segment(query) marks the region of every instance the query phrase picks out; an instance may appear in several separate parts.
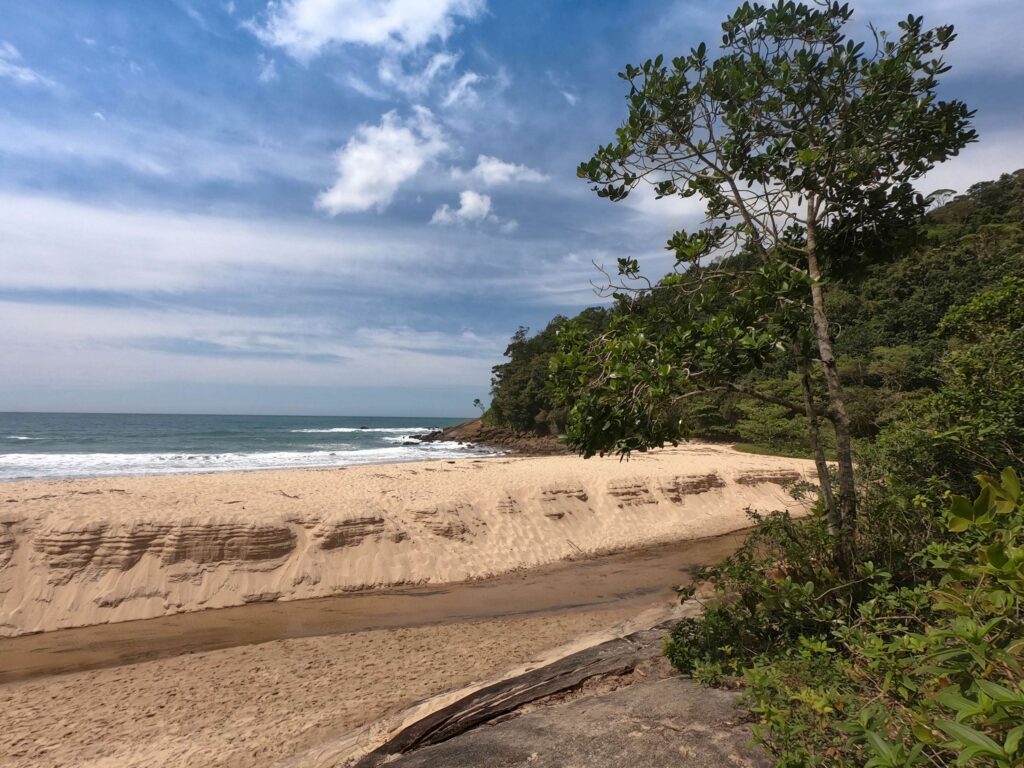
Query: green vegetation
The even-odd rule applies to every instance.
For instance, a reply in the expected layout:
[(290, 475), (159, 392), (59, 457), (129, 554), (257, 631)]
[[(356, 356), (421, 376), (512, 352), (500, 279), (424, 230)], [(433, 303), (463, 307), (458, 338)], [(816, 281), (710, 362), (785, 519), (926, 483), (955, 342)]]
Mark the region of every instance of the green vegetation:
[(945, 190), (927, 199), (913, 192), (912, 181), (974, 139), (965, 105), (936, 99), (937, 79), (948, 70), (940, 54), (955, 38), (949, 26), (929, 30), (914, 16), (865, 45), (843, 35), (852, 12), (844, 5), (782, 2), (769, 8), (745, 3), (723, 25), (723, 54), (711, 62), (703, 45), (666, 64), (662, 57), (625, 69), (629, 115), (613, 143), (603, 147), (578, 171), (602, 197), (620, 200), (646, 181), (661, 195), (701, 196), (708, 216), (696, 232), (679, 232), (668, 242), (678, 269), (653, 285), (644, 282), (635, 259), (621, 258), (612, 308), (556, 320), (532, 340), (522, 328), (495, 374), (489, 419), (514, 428), (559, 431), (583, 454), (641, 451), (692, 436), (734, 440), (747, 450), (813, 457), (818, 467), (817, 505), (810, 518), (796, 522), (782, 512), (764, 516), (740, 551), (704, 574), (718, 589), (702, 616), (678, 624), (665, 648), (674, 666), (712, 685), (741, 685), (758, 720), (757, 738), (782, 766), (1024, 766), (1024, 513), (1019, 474), (1024, 462), (1024, 170), (972, 187), (960, 197)]
[(782, 515), (765, 521), (743, 550), (714, 572), (713, 579), (734, 599), (708, 607), (704, 617), (677, 625), (665, 649), (675, 666), (713, 684), (741, 674), (747, 686), (747, 699), (760, 720), (755, 733), (782, 766), (1018, 766), (1024, 764), (1024, 504), (1018, 475), (1007, 469), (997, 478), (981, 477), (982, 492), (974, 502), (956, 495), (942, 521), (949, 533), (916, 554), (920, 567), (929, 570), (930, 579), (902, 586), (894, 574), (869, 562), (859, 564), (856, 582), (829, 584), (826, 566), (813, 555), (827, 533), (821, 524), (795, 525)]
[[(552, 358), (557, 348), (559, 329), (567, 322), (565, 317), (557, 316), (539, 333), (529, 338), (527, 328), (521, 326), (511, 339), (504, 355), (509, 360), (493, 368), (491, 405), (484, 417), (485, 422), (519, 432), (530, 432), (540, 435), (559, 434), (565, 430), (567, 408), (556, 400), (549, 386), (549, 370)], [(573, 324), (582, 334), (595, 335), (602, 330), (606, 322), (607, 311), (599, 308), (589, 308), (573, 319)]]
[[(921, 218), (914, 244), (891, 258), (830, 282), (827, 297), (830, 318), (839, 330), (834, 344), (851, 417), (853, 438), (870, 441), (906, 407), (932, 395), (941, 382), (939, 365), (946, 348), (946, 332), (938, 329), (945, 312), (1006, 275), (1024, 275), (1024, 173), (1023, 169), (994, 181), (980, 183)], [(495, 404), (485, 418), (492, 424), (522, 431), (563, 432), (572, 396), (559, 402), (549, 383), (549, 363), (559, 347), (559, 335), (581, 345), (592, 342), (622, 308), (607, 310), (593, 308), (574, 319), (555, 318), (532, 342), (523, 328), (512, 340), (505, 355), (514, 359), (495, 367), (491, 391)], [(804, 415), (779, 407), (763, 409), (764, 401), (725, 389), (673, 403), (654, 403), (682, 421), (678, 436), (746, 443), (768, 453), (812, 456)], [(785, 361), (737, 377), (738, 389), (760, 389), (794, 401), (800, 397), (800, 384)], [(638, 313), (640, 303), (656, 304), (666, 323), (672, 320), (669, 296), (653, 295), (633, 303), (629, 310)]]
[[(709, 683), (746, 682), (749, 705), (760, 718), (757, 736), (783, 766), (1021, 765), (1024, 712), (1024, 515), (1018, 477), (1010, 468), (991, 476), (981, 473), (1000, 464), (1024, 465), (1023, 320), (1024, 280), (1008, 278), (950, 311), (940, 327), (953, 333), (940, 363), (944, 383), (934, 394), (911, 405), (883, 430), (876, 443), (863, 446), (862, 518), (857, 545), (860, 557), (854, 578), (843, 578), (826, 553), (830, 533), (822, 510), (800, 525), (781, 512), (765, 517), (739, 552), (705, 574), (723, 595), (699, 619), (685, 620), (674, 630), (665, 650), (676, 667)], [(974, 503), (945, 489), (973, 486), (976, 472), (983, 491)]]
[[(628, 115), (613, 143), (602, 147), (577, 170), (599, 196), (619, 202), (640, 186), (653, 186), (658, 196), (700, 197), (706, 205), (704, 221), (692, 232), (676, 232), (667, 244), (682, 271), (660, 281), (672, 296), (672, 323), (644, 308), (632, 313), (629, 282), (619, 285), (621, 311), (597, 345), (567, 348), (556, 361), (566, 394), (573, 393), (568, 439), (585, 454), (642, 450), (679, 436), (679, 421), (665, 421), (662, 403), (735, 388), (738, 376), (789, 362), (801, 393), (792, 400), (753, 386), (742, 391), (783, 413), (804, 414), (830, 526), (836, 564), (848, 575), (852, 572), (858, 513), (851, 414), (834, 347), (834, 327), (829, 318), (826, 283), (861, 269), (911, 238), (928, 201), (914, 190), (913, 182), (976, 138), (965, 103), (937, 99), (938, 77), (949, 69), (941, 56), (955, 38), (952, 27), (924, 28), (922, 18), (909, 16), (893, 37), (881, 33), (871, 46), (845, 34), (854, 12), (846, 5), (782, 2), (770, 7), (745, 2), (723, 24), (721, 54), (711, 61), (704, 43), (667, 65), (662, 56), (625, 69), (621, 76), (628, 84)], [(761, 417), (759, 412), (746, 414), (754, 439), (792, 438), (765, 430), (781, 420)], [(821, 422), (827, 422), (838, 468), (834, 478), (826, 467)], [(619, 258), (619, 276), (628, 281), (641, 277), (636, 259)], [(824, 384), (823, 394), (813, 384), (816, 373)]]

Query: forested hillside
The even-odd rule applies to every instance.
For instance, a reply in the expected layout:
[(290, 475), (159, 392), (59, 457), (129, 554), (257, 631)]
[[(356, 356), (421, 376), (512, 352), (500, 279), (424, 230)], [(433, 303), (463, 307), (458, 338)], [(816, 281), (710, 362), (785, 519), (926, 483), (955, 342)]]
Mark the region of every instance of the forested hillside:
[[(885, 255), (829, 290), (828, 298), (841, 376), (847, 388), (852, 431), (857, 438), (873, 438), (904, 406), (932, 394), (941, 384), (940, 360), (950, 344), (950, 330), (939, 327), (950, 308), (969, 302), (978, 292), (997, 283), (1003, 276), (1024, 275), (1024, 169), (992, 181), (978, 184), (930, 212), (922, 221), (916, 242), (897, 255)], [(492, 404), (486, 419), (494, 425), (542, 434), (563, 432), (572, 397), (559, 400), (549, 384), (549, 368), (561, 332), (567, 329), (579, 337), (600, 335), (617, 309), (589, 308), (571, 320), (556, 316), (543, 331), (531, 337), (520, 327), (506, 350), (507, 361), (494, 367)], [(685, 435), (769, 445), (778, 450), (807, 450), (806, 422), (781, 405), (773, 405), (730, 391), (694, 398), (675, 406), (670, 418), (683, 420)], [(799, 384), (789, 359), (785, 355), (737, 381), (787, 399), (799, 400)], [(658, 313), (665, 324), (672, 324), (672, 287), (663, 287), (645, 300), (647, 311)]]

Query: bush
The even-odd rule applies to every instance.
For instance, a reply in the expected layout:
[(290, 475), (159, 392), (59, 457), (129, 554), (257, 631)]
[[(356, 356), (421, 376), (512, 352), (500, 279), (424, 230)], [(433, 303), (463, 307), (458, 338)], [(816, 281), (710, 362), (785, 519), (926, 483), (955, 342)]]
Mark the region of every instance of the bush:
[(864, 563), (855, 583), (837, 583), (828, 567), (806, 550), (825, 534), (819, 520), (797, 527), (782, 515), (768, 519), (758, 531), (760, 542), (747, 546), (712, 573), (717, 584), (732, 591), (730, 599), (710, 608), (703, 618), (682, 622), (665, 647), (670, 659), (680, 669), (706, 681), (720, 681), (743, 674), (748, 700), (759, 721), (754, 734), (782, 766), (1024, 766), (1024, 504), (1018, 475), (1007, 468), (999, 478), (980, 476), (981, 492), (974, 502), (955, 495), (943, 520), (953, 539), (931, 544), (916, 555), (937, 578), (912, 587), (895, 586), (889, 573)]

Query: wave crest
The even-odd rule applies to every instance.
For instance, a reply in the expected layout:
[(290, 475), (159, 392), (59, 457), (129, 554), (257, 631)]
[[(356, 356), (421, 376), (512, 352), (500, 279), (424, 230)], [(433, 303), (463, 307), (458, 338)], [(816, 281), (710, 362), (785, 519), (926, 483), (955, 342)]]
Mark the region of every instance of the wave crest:
[(366, 464), (404, 463), (414, 461), (496, 456), (500, 452), (449, 442), (438, 442), (407, 446), (354, 450), (322, 450), (299, 452), (230, 453), (208, 454), (164, 453), (0, 454), (0, 480), (49, 479), (106, 476), (142, 475), (317, 468)]

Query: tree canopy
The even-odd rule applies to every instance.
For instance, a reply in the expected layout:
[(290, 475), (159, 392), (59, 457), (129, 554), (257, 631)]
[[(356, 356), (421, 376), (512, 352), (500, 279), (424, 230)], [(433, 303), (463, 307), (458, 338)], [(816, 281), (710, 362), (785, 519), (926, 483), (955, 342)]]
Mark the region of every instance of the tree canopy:
[[(642, 449), (678, 438), (680, 424), (665, 419), (662, 402), (735, 387), (739, 376), (767, 365), (779, 354), (791, 356), (797, 368), (803, 398), (797, 404), (755, 389), (748, 394), (806, 415), (822, 490), (837, 537), (837, 557), (845, 569), (852, 566), (856, 503), (851, 421), (835, 354), (825, 298), (826, 283), (877, 259), (916, 234), (918, 221), (930, 201), (915, 190), (913, 181), (976, 138), (965, 103), (937, 99), (938, 78), (949, 69), (941, 55), (955, 38), (952, 27), (925, 28), (921, 17), (908, 16), (894, 36), (872, 30), (872, 45), (849, 38), (844, 30), (853, 15), (848, 5), (780, 2), (772, 6), (746, 3), (723, 22), (721, 54), (712, 61), (704, 44), (666, 64), (662, 55), (619, 74), (628, 84), (628, 115), (612, 143), (601, 147), (577, 172), (601, 196), (619, 202), (644, 183), (653, 186), (657, 196), (701, 197), (706, 207), (706, 218), (694, 231), (678, 231), (666, 245), (676, 256), (677, 272), (660, 283), (676, 293), (672, 323), (658, 322), (649, 311), (622, 311), (605, 335), (585, 349), (569, 346), (558, 362), (565, 386), (583, 387), (570, 415), (570, 439), (584, 454)], [(838, 464), (838, 493), (833, 496), (819, 424), (824, 417), (832, 427)], [(639, 278), (640, 264), (628, 256), (619, 259), (620, 277)], [(647, 290), (623, 282), (616, 297), (625, 305)], [(826, 389), (823, 399), (814, 388), (811, 365), (817, 362)]]

